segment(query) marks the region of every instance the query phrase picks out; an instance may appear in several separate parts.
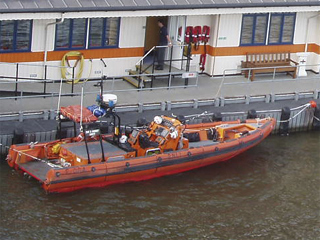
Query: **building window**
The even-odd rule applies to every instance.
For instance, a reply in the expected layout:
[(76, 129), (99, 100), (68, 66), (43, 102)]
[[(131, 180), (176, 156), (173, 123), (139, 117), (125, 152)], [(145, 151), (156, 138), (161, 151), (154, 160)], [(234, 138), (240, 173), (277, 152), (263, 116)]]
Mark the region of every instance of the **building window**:
[(93, 19), (90, 19), (89, 49), (90, 48), (100, 48), (111, 47), (115, 47), (119, 44), (118, 43), (119, 18), (97, 18)]
[[(271, 14), (269, 17), (269, 14), (251, 14), (243, 15), (242, 24), (242, 29), (241, 34), (240, 45), (244, 46), (246, 45), (250, 45), (283, 44), (292, 44), (293, 40), (295, 19), (295, 14), (289, 13), (290, 14)], [(269, 34), (267, 40), (267, 29), (269, 29)]]
[(21, 21), (0, 21), (0, 52), (13, 52), (26, 51), (30, 51), (31, 47), (32, 25), (32, 20), (23, 20)]
[(61, 24), (57, 24), (56, 29), (56, 49), (84, 49), (86, 46), (86, 38), (87, 20), (85, 19), (67, 19)]
[(254, 15), (244, 15), (243, 18), (242, 24), (241, 41), (241, 45), (264, 45), (265, 43), (267, 26), (268, 16), (267, 14), (256, 14)]
[(270, 23), (269, 40), (269, 44), (291, 44), (293, 41), (294, 30), (295, 20), (295, 14), (272, 14), (271, 17)]
[[(118, 46), (119, 24), (119, 18), (95, 18), (91, 19), (66, 19), (63, 23), (56, 26), (56, 38), (55, 49), (78, 49), (97, 48), (116, 47)], [(87, 29), (90, 32), (87, 35)]]

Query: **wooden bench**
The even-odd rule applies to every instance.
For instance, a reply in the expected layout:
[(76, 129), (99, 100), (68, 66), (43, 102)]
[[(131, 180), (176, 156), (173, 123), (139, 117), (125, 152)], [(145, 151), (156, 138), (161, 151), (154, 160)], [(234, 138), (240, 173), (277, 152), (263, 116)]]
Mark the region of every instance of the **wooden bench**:
[[(245, 70), (245, 77), (248, 78), (250, 72), (250, 78), (252, 82), (255, 78), (255, 74), (258, 73), (281, 72), (285, 72), (288, 74), (292, 75), (293, 78), (296, 78), (296, 66), (299, 64), (290, 58), (290, 52), (284, 52), (280, 53), (246, 53), (246, 61), (242, 63), (242, 68), (256, 68), (258, 69)], [(276, 66), (278, 68), (272, 68)], [(268, 68), (264, 68), (265, 67), (270, 67)], [(263, 68), (263, 69), (259, 69), (259, 68)]]

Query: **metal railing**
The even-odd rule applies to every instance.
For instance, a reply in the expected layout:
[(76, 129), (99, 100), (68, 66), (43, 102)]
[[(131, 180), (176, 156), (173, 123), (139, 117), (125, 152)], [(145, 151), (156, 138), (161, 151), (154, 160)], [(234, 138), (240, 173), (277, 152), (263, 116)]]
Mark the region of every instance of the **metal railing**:
[[(227, 87), (233, 87), (237, 89), (241, 86), (246, 90), (244, 95), (242, 90), (240, 95), (232, 94), (233, 97), (249, 95), (251, 94), (253, 88), (257, 88), (258, 85), (263, 86), (271, 88), (270, 89), (269, 93), (272, 94), (276, 93), (276, 84), (293, 83), (301, 84), (305, 84), (307, 80), (312, 80), (319, 81), (318, 87), (313, 90), (320, 89), (320, 75), (318, 74), (309, 72), (308, 76), (293, 78), (284, 77), (280, 72), (277, 72), (277, 68), (278, 69), (290, 68), (295, 67), (297, 72), (301, 66), (297, 65), (298, 66), (284, 66), (270, 67), (248, 68), (227, 69), (223, 71), (222, 80), (216, 93), (215, 97), (229, 97), (224, 93)], [(248, 70), (248, 76), (245, 81), (237, 82), (225, 82), (229, 77), (227, 73), (236, 73), (243, 72)], [(257, 76), (268, 76), (268, 79), (257, 79), (254, 81), (250, 80), (252, 70), (258, 70), (262, 69), (272, 69), (272, 76), (270, 79), (270, 73), (264, 73)], [(320, 69), (320, 64), (315, 64), (311, 65), (304, 65), (309, 69), (314, 67)], [(297, 88), (293, 93), (298, 91)]]
[[(16, 63), (0, 62), (0, 77), (1, 83), (14, 83), (14, 87), (13, 91), (15, 96), (22, 95), (19, 91), (19, 83), (32, 82), (41, 83), (43, 84), (41, 92), (45, 95), (47, 94), (47, 88), (49, 83), (60, 82), (59, 78), (60, 78), (61, 69), (65, 69), (69, 72), (71, 72), (70, 80), (65, 80), (70, 82), (73, 90), (74, 86), (75, 74), (75, 67), (48, 65), (39, 64), (21, 63)], [(6, 90), (4, 89), (0, 89), (1, 91)]]
[[(144, 74), (151, 74), (151, 86), (152, 88), (152, 84), (155, 77), (156, 63), (160, 63), (158, 61), (158, 54), (159, 50), (164, 48), (167, 49), (167, 57), (164, 61), (168, 67), (168, 71), (167, 71), (169, 74), (173, 72), (173, 62), (181, 62), (179, 69), (185, 69), (185, 73), (190, 71), (191, 51), (191, 45), (186, 45), (180, 44), (182, 45), (159, 46), (155, 46), (150, 49), (136, 64), (136, 67), (139, 75)], [(175, 49), (178, 49), (178, 53), (179, 57), (177, 58), (173, 58), (173, 54)], [(152, 57), (152, 59), (151, 63), (146, 63), (145, 59)], [(188, 79), (187, 78), (184, 85), (188, 85)], [(148, 70), (152, 70), (149, 73)], [(185, 49), (186, 47), (186, 51), (184, 51)]]

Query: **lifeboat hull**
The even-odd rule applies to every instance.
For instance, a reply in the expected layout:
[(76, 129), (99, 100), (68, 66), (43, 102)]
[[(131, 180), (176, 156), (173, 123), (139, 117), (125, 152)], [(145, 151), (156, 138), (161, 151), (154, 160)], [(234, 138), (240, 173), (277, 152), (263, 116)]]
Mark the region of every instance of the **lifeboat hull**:
[(134, 158), (124, 159), (120, 161), (93, 163), (80, 166), (64, 167), (58, 167), (43, 161), (32, 162), (20, 164), (13, 161), (17, 154), (14, 155), (11, 148), (11, 157), (9, 151), (9, 157), (8, 162), (10, 166), (27, 173), (39, 181), (47, 192), (67, 192), (90, 187), (102, 187), (114, 184), (136, 181), (140, 181), (187, 171), (230, 159), (239, 154), (258, 144), (271, 133), (274, 128), (275, 123), (275, 119), (270, 119), (261, 126), (251, 133), (238, 138), (223, 142), (206, 141), (198, 143), (190, 143), (189, 148), (148, 156)]

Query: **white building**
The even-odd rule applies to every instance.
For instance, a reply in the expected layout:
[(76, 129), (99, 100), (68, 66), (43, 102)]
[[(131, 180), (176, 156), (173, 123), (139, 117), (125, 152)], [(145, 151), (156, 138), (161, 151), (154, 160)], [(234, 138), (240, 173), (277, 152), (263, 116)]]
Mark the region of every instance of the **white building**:
[[(225, 69), (234, 69), (239, 68), (247, 53), (290, 52), (295, 60), (297, 52), (310, 52), (306, 64), (314, 65), (307, 68), (319, 74), (320, 54), (320, 0), (300, 0), (294, 1), (276, 0), (162, 0), (31, 0), (0, 0), (0, 62), (24, 62), (40, 64), (60, 65), (63, 55), (70, 51), (78, 51), (82, 53), (85, 59), (85, 65), (84, 76), (88, 71), (89, 59), (93, 60), (91, 77), (101, 76), (102, 58), (108, 66), (106, 72), (107, 76), (117, 76), (125, 74), (127, 69), (133, 69), (136, 63), (152, 46), (157, 45), (158, 33), (157, 19), (162, 18), (167, 21), (169, 34), (174, 44), (181, 44), (184, 40), (184, 33), (187, 26), (210, 26), (210, 38), (207, 44), (205, 71), (208, 75), (222, 75)], [(199, 70), (199, 56), (204, 53), (204, 48), (202, 43), (197, 51), (193, 50), (192, 68)], [(240, 73), (236, 70), (227, 74)], [(61, 72), (57, 71), (58, 78)], [(35, 75), (42, 73), (31, 73)]]

